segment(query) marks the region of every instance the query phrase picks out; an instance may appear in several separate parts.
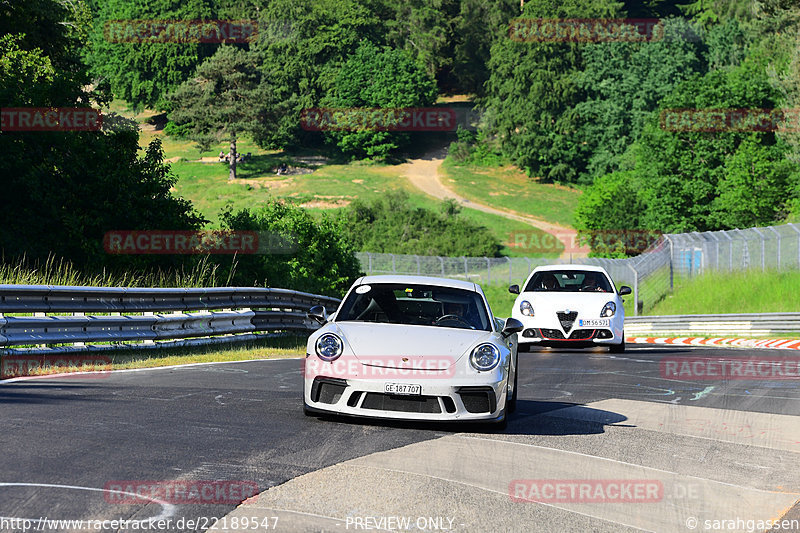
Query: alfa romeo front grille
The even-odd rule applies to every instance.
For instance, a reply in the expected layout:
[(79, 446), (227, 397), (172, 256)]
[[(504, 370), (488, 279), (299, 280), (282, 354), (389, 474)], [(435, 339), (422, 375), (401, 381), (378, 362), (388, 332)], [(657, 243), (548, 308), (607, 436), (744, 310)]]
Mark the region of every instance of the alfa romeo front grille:
[(566, 312), (560, 312), (560, 311), (556, 313), (560, 323), (565, 333), (569, 333), (573, 326), (578, 314), (576, 311)]

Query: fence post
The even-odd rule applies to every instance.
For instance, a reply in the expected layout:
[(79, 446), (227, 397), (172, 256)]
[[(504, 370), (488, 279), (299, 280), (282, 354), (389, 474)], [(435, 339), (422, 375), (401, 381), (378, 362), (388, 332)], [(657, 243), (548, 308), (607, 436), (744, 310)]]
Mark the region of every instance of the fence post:
[(729, 243), (729, 272), (732, 272), (733, 249), (733, 240), (731, 236), (729, 235), (727, 231), (722, 231), (723, 235), (728, 239)]
[(490, 268), (491, 268), (490, 264), (490, 260), (487, 256), (486, 258), (487, 270), (487, 285), (491, 283), (491, 272)]
[(665, 234), (664, 236), (669, 244), (669, 277), (670, 291), (672, 292), (674, 289), (674, 282), (673, 257), (673, 244), (672, 240), (669, 236)]
[(416, 261), (417, 267), (417, 274), (420, 275), (421, 273), (420, 256), (415, 254)]
[(634, 303), (634, 316), (638, 316), (638, 300), (639, 302), (638, 296), (639, 290), (638, 283), (639, 279), (638, 272), (633, 265), (628, 265), (634, 275), (634, 285), (633, 289)]
[(720, 262), (719, 258), (720, 250), (719, 238), (715, 234), (715, 232), (706, 232), (710, 237), (714, 239), (715, 243), (715, 261), (714, 270), (719, 270), (719, 266)]
[[(528, 269), (527, 271), (529, 275), (532, 270), (532, 267), (531, 262), (529, 258), (526, 257), (524, 258), (527, 264)], [(526, 276), (527, 278), (527, 275)]]
[(366, 252), (368, 257), (368, 272), (371, 276), (372, 272), (372, 254), (368, 252)]
[(767, 228), (772, 231), (777, 237), (777, 244), (776, 265), (776, 269), (779, 270), (781, 269), (781, 235), (772, 225)]
[(441, 269), (442, 277), (444, 277), (446, 276), (445, 272), (445, 268), (444, 259), (442, 256), (439, 256), (439, 258), (441, 265)]
[(512, 282), (512, 267), (513, 263), (510, 257), (507, 257), (508, 262), (509, 266), (509, 276), (508, 280), (509, 286)]
[(466, 256), (465, 255), (463, 259), (464, 261), (464, 265), (465, 279), (469, 280), (468, 265), (468, 260)]
[(762, 271), (765, 271), (765, 246), (766, 238), (764, 234), (760, 232), (757, 228), (753, 227), (752, 230), (756, 232), (761, 238), (761, 253)]
[(391, 254), (392, 258), (392, 270), (396, 275), (396, 268), (395, 255), (393, 254)]
[(797, 228), (794, 223), (789, 223), (788, 225), (792, 227), (792, 229), (798, 233), (798, 267), (800, 270), (800, 229)]

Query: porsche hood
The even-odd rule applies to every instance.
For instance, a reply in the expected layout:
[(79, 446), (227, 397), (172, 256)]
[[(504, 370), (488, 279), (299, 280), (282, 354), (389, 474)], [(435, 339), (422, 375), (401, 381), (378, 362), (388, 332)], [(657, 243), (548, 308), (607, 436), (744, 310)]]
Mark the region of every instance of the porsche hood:
[(363, 363), (377, 366), (400, 367), (427, 359), (440, 358), (438, 368), (447, 368), (477, 344), (491, 340), (493, 333), (488, 331), (440, 327), (348, 322), (334, 323), (336, 331), (342, 336), (346, 347), (350, 348), (357, 359)]

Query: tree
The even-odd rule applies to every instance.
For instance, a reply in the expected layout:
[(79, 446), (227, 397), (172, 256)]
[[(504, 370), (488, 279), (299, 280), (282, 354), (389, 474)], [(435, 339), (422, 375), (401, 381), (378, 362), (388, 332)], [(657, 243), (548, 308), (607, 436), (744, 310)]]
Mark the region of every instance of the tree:
[(260, 255), (239, 256), (232, 282), (245, 285), (260, 284), (275, 287), (291, 287), (298, 290), (338, 297), (342, 297), (352, 283), (361, 275), (359, 263), (351, 247), (342, 235), (342, 228), (330, 218), (324, 216), (319, 222), (304, 209), (274, 200), (256, 210), (243, 209), (235, 212), (229, 207), (221, 216), (223, 227), (233, 230), (261, 232), (260, 235), (280, 244)]
[(259, 15), (259, 26), (274, 27), (288, 25), (289, 31), (284, 37), (275, 39), (259, 39), (250, 46), (258, 58), (263, 78), (269, 82), (276, 102), (281, 102), (285, 110), (278, 118), (274, 127), (261, 131), (254, 139), (261, 147), (271, 148), (314, 143), (314, 134), (301, 130), (301, 114), (303, 110), (318, 107), (322, 99), (332, 87), (340, 67), (364, 39), (380, 45), (384, 43), (385, 25), (366, 2), (359, 0), (275, 0), (269, 2)]
[[(621, 166), (627, 171), (618, 178), (603, 178), (588, 192), (578, 211), (581, 223), (590, 228), (606, 225), (634, 224), (639, 227), (666, 232), (708, 231), (752, 224), (767, 224), (785, 215), (787, 204), (797, 195), (796, 180), (797, 166), (786, 159), (787, 149), (771, 130), (752, 132), (723, 127), (717, 131), (703, 131), (688, 120), (685, 128), (662, 127), (659, 113), (654, 113), (647, 121), (638, 140), (631, 148)], [(765, 69), (766, 59), (755, 54), (738, 66), (699, 74), (680, 84), (660, 104), (662, 111), (691, 109), (701, 112), (717, 109), (769, 109), (777, 107), (778, 93), (770, 84)], [(636, 192), (640, 208), (630, 207), (637, 214), (633, 220), (628, 212), (619, 212), (612, 205), (602, 211), (598, 202), (592, 203), (592, 199), (601, 197), (614, 184)]]
[(735, 153), (726, 162), (723, 176), (717, 186), (717, 197), (711, 202), (711, 222), (717, 227), (736, 228), (768, 225), (785, 217), (798, 183), (798, 167), (785, 158), (786, 147), (781, 144), (763, 146), (755, 135), (743, 140)]
[(153, 0), (146, 2), (132, 2), (128, 0), (104, 0), (97, 3), (90, 42), (85, 55), (92, 72), (98, 80), (109, 84), (115, 97), (124, 99), (136, 109), (144, 107), (162, 109), (165, 97), (191, 76), (199, 64), (214, 53), (218, 45), (213, 43), (187, 42), (169, 42), (168, 38), (146, 35), (142, 41), (134, 39), (132, 32), (138, 20), (177, 20), (192, 21), (215, 19), (214, 0)]
[[(187, 201), (173, 197), (170, 191), (175, 179), (164, 163), (160, 143), (154, 142), (139, 156), (138, 133), (130, 131), (106, 132), (67, 132), (5, 132), (0, 135), (0, 153), (14, 156), (0, 158), (0, 174), (3, 178), (3, 193), (0, 197), (0, 241), (4, 258), (9, 259), (24, 255), (31, 260), (44, 260), (53, 255), (70, 260), (86, 272), (106, 268), (135, 268), (153, 264), (167, 266), (181, 264), (185, 259), (167, 256), (154, 257), (109, 255), (103, 251), (103, 235), (110, 230), (196, 229), (204, 222)], [(8, 107), (23, 106), (40, 107), (47, 106), (80, 107), (92, 105), (104, 96), (85, 89), (89, 79), (86, 65), (81, 62), (78, 52), (84, 44), (85, 32), (81, 30), (84, 11), (80, 2), (64, 3), (51, 0), (32, 0), (19, 9), (20, 3), (0, 3), (2, 29), (6, 33), (0, 37), (0, 100)]]
[(681, 19), (665, 19), (661, 24), (662, 38), (649, 42), (609, 42), (586, 45), (583, 52), (584, 69), (576, 75), (577, 84), (585, 93), (585, 99), (574, 106), (573, 112), (578, 119), (573, 143), (582, 143), (586, 148), (587, 161), (580, 163), (586, 170), (578, 176), (578, 181), (589, 183), (595, 178), (618, 169), (620, 156), (639, 136), (645, 122), (660, 100), (670, 94), (675, 86), (696, 73), (704, 73), (706, 69), (703, 54), (705, 47), (701, 39), (687, 39), (686, 35), (697, 35), (697, 30), (692, 24)]
[[(485, 84), (490, 75), (488, 65), (492, 46), (497, 41), (507, 37), (510, 20), (519, 14), (519, 2), (515, 0), (502, 0), (495, 2), (486, 2), (482, 0), (461, 0), (459, 13), (453, 24), (455, 30), (448, 36), (453, 42), (452, 72), (455, 86), (452, 90), (475, 95), (481, 97), (485, 95)], [(440, 87), (444, 84), (440, 82)]]
[(354, 249), (373, 252), (451, 256), (499, 256), (500, 246), (491, 231), (464, 218), (457, 204), (451, 201), (442, 202), (440, 212), (411, 206), (407, 193), (401, 192), (391, 192), (370, 202), (356, 201), (340, 211), (338, 215), (342, 234), (352, 245)]
[[(489, 64), (490, 75), (487, 85), (487, 96), (482, 101), (492, 122), (489, 126), (490, 132), (499, 138), (504, 154), (531, 175), (552, 181), (575, 182), (584, 171), (588, 148), (572, 136), (579, 124), (580, 118), (573, 110), (574, 106), (584, 98), (582, 89), (576, 83), (577, 75), (583, 67), (582, 48), (586, 45), (576, 42), (521, 42), (507, 37), (496, 42), (492, 48)], [(523, 18), (614, 18), (620, 16), (622, 4), (617, 2), (569, 0), (534, 0), (525, 3)]]
[(188, 126), (188, 136), (197, 142), (202, 150), (208, 150), (212, 143), (230, 140), (229, 179), (236, 179), (237, 155), (237, 140), (244, 133), (258, 134), (276, 121), (275, 108), (272, 104), (271, 91), (267, 84), (262, 82), (256, 58), (253, 54), (231, 46), (221, 46), (217, 53), (199, 66), (193, 78), (185, 82), (169, 97), (170, 117), (175, 124)]
[[(382, 50), (365, 40), (350, 58), (342, 66), (328, 95), (323, 101), (323, 105), (335, 108), (402, 108), (428, 106), (436, 100), (436, 85), (432, 76), (425, 73), (407, 52), (386, 48)], [(386, 131), (378, 131), (369, 123), (352, 130), (326, 132), (326, 137), (344, 153), (356, 157), (371, 157), (385, 159), (394, 151), (409, 143), (409, 134)]]

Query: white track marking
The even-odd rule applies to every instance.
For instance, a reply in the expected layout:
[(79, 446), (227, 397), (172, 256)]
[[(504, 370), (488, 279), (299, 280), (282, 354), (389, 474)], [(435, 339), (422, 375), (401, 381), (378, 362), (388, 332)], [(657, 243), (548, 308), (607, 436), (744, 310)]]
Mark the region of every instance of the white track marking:
[[(29, 487), (50, 488), (87, 491), (120, 494), (136, 498), (140, 498), (149, 500), (160, 505), (162, 509), (160, 514), (152, 518), (137, 520), (141, 524), (162, 520), (165, 520), (175, 515), (176, 508), (175, 505), (144, 495), (140, 495), (123, 491), (70, 485), (31, 483), (22, 482), (18, 483), (10, 482), (0, 482), (0, 488), (5, 487)], [(28, 519), (36, 523), (40, 519)], [(0, 517), (1, 518), (13, 518), (11, 517)]]

